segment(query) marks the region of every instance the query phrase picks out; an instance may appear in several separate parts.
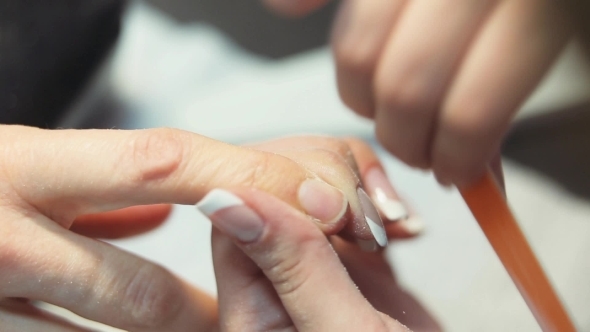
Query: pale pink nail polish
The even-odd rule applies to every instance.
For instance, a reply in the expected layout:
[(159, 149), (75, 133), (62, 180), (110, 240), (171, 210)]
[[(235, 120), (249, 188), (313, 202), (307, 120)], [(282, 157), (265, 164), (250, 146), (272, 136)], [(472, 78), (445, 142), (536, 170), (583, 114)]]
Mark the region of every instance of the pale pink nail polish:
[(384, 228), (383, 223), (378, 212), (373, 203), (367, 194), (362, 188), (358, 188), (357, 192), (369, 230), (370, 230), (375, 240), (381, 247), (385, 247), (388, 241), (386, 233)]
[(316, 179), (308, 179), (302, 183), (299, 189), (298, 196), (299, 202), (306, 213), (321, 222), (326, 223), (336, 222), (343, 216), (347, 209), (348, 205), (348, 201), (342, 192), (338, 189), (326, 183)]
[(210, 219), (214, 226), (230, 237), (234, 237), (243, 242), (252, 242), (258, 239), (262, 234), (264, 227), (264, 222), (257, 213), (247, 206), (244, 203), (239, 197), (228, 191), (219, 189), (215, 189), (205, 196), (196, 206), (198, 209)]

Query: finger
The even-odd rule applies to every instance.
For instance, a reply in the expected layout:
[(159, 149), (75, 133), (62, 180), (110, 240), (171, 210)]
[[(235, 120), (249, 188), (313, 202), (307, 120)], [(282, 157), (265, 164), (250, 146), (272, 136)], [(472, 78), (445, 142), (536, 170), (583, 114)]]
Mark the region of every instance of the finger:
[(47, 302), (66, 309), (88, 319), (126, 330), (159, 331), (183, 331), (196, 328), (209, 332), (216, 322), (215, 303), (212, 298), (202, 293), (198, 296), (185, 284), (164, 269), (104, 243), (78, 235), (67, 230), (41, 215), (30, 216), (14, 214), (12, 222), (4, 223), (0, 229), (0, 284), (11, 286), (0, 288), (0, 297), (19, 297)]
[(388, 37), (395, 23), (403, 8), (406, 1), (402, 0), (345, 0), (342, 4), (335, 21), (331, 39), (332, 49), (336, 63), (337, 80), (340, 97), (345, 104), (357, 113), (366, 117), (373, 117), (375, 107), (373, 97), (373, 75), (380, 55)]
[(374, 85), (377, 107), (375, 118), (377, 136), (384, 147), (410, 166), (422, 168), (430, 168), (430, 141), (437, 111), (440, 103), (468, 46), (482, 23), (487, 13), (496, 1), (492, 0), (475, 1), (471, 0), (445, 0), (441, 1), (413, 1), (409, 2), (392, 34), (388, 38), (377, 67)]
[(323, 150), (331, 152), (339, 156), (347, 163), (350, 170), (359, 178), (360, 174), (357, 163), (347, 142), (341, 139), (328, 136), (314, 135), (303, 136), (299, 135), (298, 136), (284, 137), (277, 139), (265, 141), (266, 142), (250, 145), (255, 147), (256, 149), (273, 153), (279, 153), (286, 151), (305, 151), (314, 149), (319, 150)]
[(307, 14), (325, 5), (330, 0), (299, 0), (295, 1), (289, 0), (263, 0), (263, 2), (271, 9), (280, 14), (293, 17), (299, 17)]
[(352, 280), (375, 309), (397, 319), (413, 331), (426, 331), (431, 332), (442, 331), (436, 320), (420, 302), (410, 293), (403, 289), (397, 281), (390, 266), (382, 253), (370, 253), (362, 252), (344, 241), (334, 237), (331, 242)]
[(297, 137), (289, 137), (263, 143), (257, 147), (283, 155), (295, 161), (318, 176), (329, 184), (342, 190), (349, 204), (350, 223), (318, 224), (324, 233), (330, 235), (335, 234), (342, 229), (342, 226), (346, 226), (345, 231), (340, 234), (348, 239), (356, 239), (363, 248), (370, 251), (376, 251), (379, 245), (385, 246), (387, 241), (382, 221), (375, 207), (362, 187), (360, 181), (358, 167), (348, 144), (340, 139), (318, 136), (301, 136)]
[[(180, 130), (160, 129), (130, 131), (118, 130), (65, 130), (53, 131), (4, 125), (0, 130), (1, 153), (6, 155), (3, 172), (25, 202), (17, 202), (31, 206), (68, 228), (78, 215), (114, 210), (130, 206), (165, 203), (194, 204), (210, 189), (237, 186), (253, 187), (271, 193), (311, 216), (327, 221), (339, 219), (346, 202), (341, 191), (327, 184), (294, 162), (282, 156), (246, 148), (233, 146)], [(330, 206), (318, 207), (314, 203), (318, 197), (327, 197), (336, 203)]]
[(557, 3), (549, 0), (519, 0), (517, 1), (501, 1), (469, 51), (447, 96), (444, 101), (432, 147), (433, 168), (438, 178), (462, 186), (467, 185), (481, 176), (495, 153), (499, 150), (500, 141), (518, 108), (533, 90), (562, 49), (569, 36), (569, 28), (567, 22), (561, 17)]
[(197, 206), (212, 219), (213, 225), (229, 237), (256, 263), (273, 285), (276, 292), (298, 331), (337, 331), (341, 330), (360, 331), (384, 330), (387, 326), (379, 314), (372, 308), (353, 284), (323, 233), (303, 215), (277, 199), (260, 191), (243, 189), (231, 192), (223, 190), (214, 190)]
[(353, 138), (345, 139), (357, 162), (364, 186), (383, 217), (385, 229), (389, 238), (408, 238), (413, 237), (421, 233), (425, 227), (420, 217), (415, 214), (399, 196), (385, 172), (381, 163), (374, 151), (368, 144), (361, 140)]
[(16, 301), (9, 299), (0, 300), (0, 321), (3, 332), (37, 331), (52, 332), (89, 332), (90, 330), (77, 326), (69, 322), (54, 316), (39, 309), (27, 303)]
[[(341, 189), (344, 194), (347, 198), (349, 204), (350, 222), (338, 224), (338, 230), (345, 226), (344, 233), (353, 237), (364, 250), (370, 251), (374, 251), (387, 245), (387, 236), (380, 216), (376, 208), (366, 192), (362, 187), (359, 179), (340, 155), (324, 150), (311, 149), (313, 150), (284, 151), (280, 153), (297, 161), (308, 169), (314, 172), (321, 178), (328, 183)], [(323, 205), (320, 201), (316, 201), (319, 206)], [(328, 234), (334, 234), (333, 231)]]
[(257, 265), (240, 249), (233, 243), (231, 239), (214, 228), (212, 232), (212, 253), (218, 293), (220, 330), (225, 332), (240, 331), (247, 326), (250, 331), (273, 331), (286, 330), (294, 325), (270, 282), (261, 272)]
[(150, 231), (159, 226), (166, 220), (172, 210), (172, 206), (167, 204), (159, 205), (137, 206), (118, 210), (96, 214), (84, 215), (76, 218), (70, 230), (76, 233), (89, 237), (95, 238), (114, 239), (127, 237), (141, 234)]

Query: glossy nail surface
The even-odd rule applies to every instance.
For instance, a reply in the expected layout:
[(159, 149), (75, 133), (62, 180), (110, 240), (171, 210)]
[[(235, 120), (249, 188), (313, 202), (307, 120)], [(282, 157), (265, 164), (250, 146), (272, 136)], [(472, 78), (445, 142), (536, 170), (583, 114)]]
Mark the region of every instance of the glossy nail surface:
[(388, 241), (386, 233), (382, 221), (376, 208), (371, 200), (363, 188), (358, 188), (357, 192), (365, 217), (368, 227), (374, 237), (376, 242), (382, 247), (386, 246)]
[(300, 204), (307, 214), (324, 223), (330, 223), (338, 221), (344, 214), (348, 206), (348, 202), (342, 192), (338, 189), (322, 181), (314, 179), (310, 179), (303, 182), (299, 188), (298, 197)]
[(215, 189), (206, 195), (196, 206), (198, 209), (210, 219), (214, 226), (230, 237), (234, 237), (243, 242), (252, 242), (258, 239), (262, 234), (264, 227), (264, 223), (258, 214), (246, 205), (239, 197), (228, 191), (220, 189)]

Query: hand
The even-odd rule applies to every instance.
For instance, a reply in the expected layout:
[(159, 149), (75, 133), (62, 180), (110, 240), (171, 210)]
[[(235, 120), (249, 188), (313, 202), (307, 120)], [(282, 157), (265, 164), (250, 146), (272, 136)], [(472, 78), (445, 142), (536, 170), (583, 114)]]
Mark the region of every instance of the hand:
[[(256, 149), (281, 155), (296, 161), (330, 183), (343, 190), (347, 197), (360, 197), (359, 188), (362, 192), (366, 191), (376, 205), (379, 215), (372, 218), (376, 220), (382, 217), (388, 238), (410, 238), (419, 234), (423, 228), (423, 224), (420, 218), (401, 200), (384, 171), (378, 158), (370, 146), (360, 140), (352, 138), (338, 139), (321, 136), (299, 136), (278, 139), (252, 145)], [(353, 215), (343, 234), (347, 238), (347, 231), (363, 242), (371, 237), (364, 236), (367, 228), (363, 220), (370, 210), (374, 210), (373, 204), (365, 202), (361, 203), (362, 207), (355, 207), (356, 202), (348, 202)], [(335, 234), (321, 222), (320, 227), (326, 234)], [(355, 216), (354, 211), (363, 210)]]
[[(438, 331), (442, 330), (416, 299), (399, 287), (382, 253), (365, 253), (334, 235), (330, 240), (304, 215), (268, 194), (251, 189), (235, 188), (230, 191), (224, 190), (214, 190), (197, 206), (208, 215), (213, 224), (212, 245), (219, 300), (220, 331), (235, 331), (408, 331), (401, 321), (416, 331)], [(394, 320), (391, 316), (398, 318), (400, 322)]]
[[(371, 215), (377, 227), (370, 228), (364, 216), (364, 198), (357, 191), (360, 181), (350, 163), (345, 143), (329, 138), (310, 138), (319, 148), (304, 150), (295, 138), (284, 140), (290, 147), (273, 142), (258, 145), (258, 149), (233, 146), (179, 130), (163, 129), (131, 131), (101, 130), (66, 130), (52, 131), (16, 126), (0, 126), (0, 280), (0, 315), (11, 318), (6, 329), (23, 331), (32, 326), (55, 326), (59, 331), (64, 325), (15, 298), (21, 298), (51, 303), (94, 321), (131, 331), (184, 331), (188, 326), (208, 331), (217, 324), (215, 300), (190, 287), (164, 269), (137, 257), (85, 236), (116, 237), (138, 233), (156, 226), (167, 213), (166, 206), (142, 208), (160, 215), (142, 225), (137, 214), (125, 217), (131, 210), (115, 212), (100, 217), (95, 214), (135, 206), (167, 203), (194, 204), (213, 188), (247, 187), (264, 191), (285, 202), (318, 223), (327, 234), (341, 234), (375, 248), (375, 234), (382, 237), (379, 216)], [(368, 171), (381, 167), (371, 153), (364, 160), (357, 160), (363, 181), (368, 181)], [(387, 224), (386, 230), (392, 235), (416, 235), (402, 226), (410, 219)], [(338, 146), (341, 156), (326, 150), (328, 145)], [(375, 190), (391, 185), (373, 180)], [(391, 195), (382, 202), (395, 207)], [(117, 230), (119, 223), (124, 221), (127, 226)]]
[[(344, 0), (333, 30), (332, 45), (336, 61), (339, 92), (344, 103), (359, 114), (375, 119), (377, 137), (385, 148), (410, 166), (433, 170), (440, 183), (465, 186), (480, 177), (490, 161), (499, 150), (501, 141), (516, 111), (540, 81), (570, 36), (569, 22), (561, 16), (561, 3), (551, 0), (515, 0), (511, 1), (483, 0), (406, 1), (402, 0)], [(285, 14), (302, 15), (324, 4), (328, 0), (264, 0), (272, 7)]]

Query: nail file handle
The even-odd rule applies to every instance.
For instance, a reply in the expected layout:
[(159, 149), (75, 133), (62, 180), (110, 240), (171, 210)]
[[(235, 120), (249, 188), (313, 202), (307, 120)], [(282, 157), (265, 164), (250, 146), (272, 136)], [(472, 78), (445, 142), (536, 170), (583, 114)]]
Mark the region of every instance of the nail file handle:
[(577, 331), (542, 268), (507, 204), (506, 200), (498, 188), (491, 173), (487, 173), (481, 181), (470, 187), (461, 190), (461, 194), (494, 250), (544, 332), (573, 332)]

